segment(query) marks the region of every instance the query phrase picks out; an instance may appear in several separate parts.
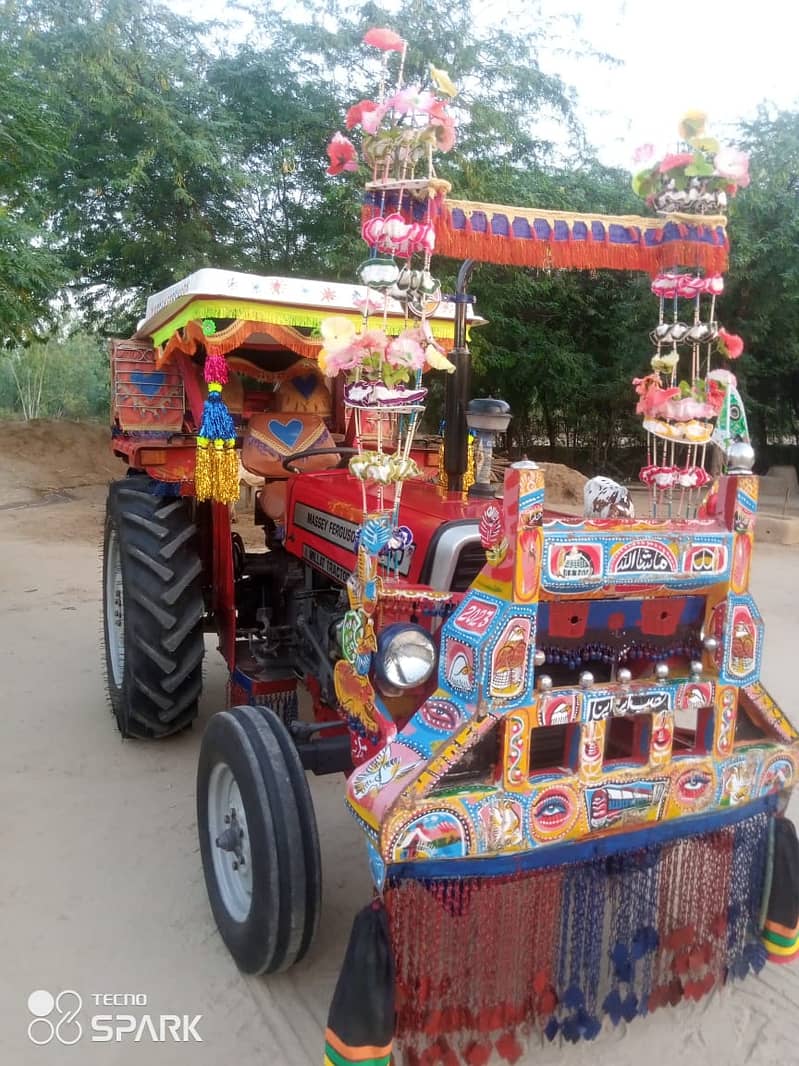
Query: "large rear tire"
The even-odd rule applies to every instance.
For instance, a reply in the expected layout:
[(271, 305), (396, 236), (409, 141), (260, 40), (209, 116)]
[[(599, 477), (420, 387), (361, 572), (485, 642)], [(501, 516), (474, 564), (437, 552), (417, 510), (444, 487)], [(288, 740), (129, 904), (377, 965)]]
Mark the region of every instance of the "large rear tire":
[(221, 936), (241, 971), (255, 975), (288, 969), (305, 955), (317, 931), (321, 902), (321, 862), (314, 810), (304, 771), (290, 735), (275, 713), (265, 707), (240, 706), (213, 716), (203, 736), (197, 776), (197, 819), (203, 870), (211, 908)]
[(159, 738), (184, 730), (196, 716), (202, 684), (203, 626), (202, 565), (196, 549), (196, 532), (190, 499), (153, 495), (149, 478), (136, 476), (110, 484), (107, 502), (104, 537), (103, 580), (104, 634), (108, 695), (120, 731), (124, 737)]

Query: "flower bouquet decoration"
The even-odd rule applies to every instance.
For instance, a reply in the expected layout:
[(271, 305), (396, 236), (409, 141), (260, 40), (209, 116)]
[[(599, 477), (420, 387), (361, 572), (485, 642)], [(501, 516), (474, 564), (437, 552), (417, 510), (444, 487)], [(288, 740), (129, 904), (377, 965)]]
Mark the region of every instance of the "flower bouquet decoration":
[[(323, 341), (319, 367), (329, 376), (345, 374), (344, 401), (354, 422), (353, 440), (359, 452), (350, 461), (350, 472), (362, 482), (364, 514), (374, 513), (366, 492), (370, 485), (376, 489), (378, 512), (387, 514), (387, 529), (396, 530), (403, 481), (420, 474), (409, 452), (427, 392), (421, 381), (424, 368), (455, 370), (433, 337), (429, 320), (441, 300), (440, 284), (429, 271), (436, 240), (431, 216), (433, 199), (449, 186), (435, 176), (434, 153), (451, 149), (455, 142), (454, 123), (446, 105), (457, 92), (446, 72), (430, 66), (425, 83), (405, 84), (406, 41), (389, 29), (371, 29), (363, 40), (382, 54), (379, 91), (375, 99), (360, 100), (347, 111), (346, 129), (360, 131), (360, 152), (348, 137), (337, 131), (328, 146), (330, 176), (369, 168), (362, 235), (370, 251), (356, 272), (366, 288), (361, 327), (343, 316), (331, 316), (320, 325)], [(388, 310), (396, 307), (397, 300), (405, 313), (405, 325), (396, 337), (389, 333)], [(394, 493), (389, 507), (384, 493), (391, 487)], [(396, 66), (396, 77), (390, 77), (391, 66)]]
[(660, 214), (684, 214), (725, 215), (729, 199), (749, 184), (748, 156), (744, 152), (728, 147), (722, 147), (716, 139), (706, 133), (707, 116), (702, 112), (692, 111), (683, 116), (678, 128), (680, 143), (676, 151), (667, 153), (661, 159), (653, 161), (655, 151), (653, 145), (644, 145), (635, 152), (635, 162), (648, 164), (636, 172), (632, 180), (633, 190)]
[[(734, 374), (725, 366), (713, 367), (713, 359), (719, 356), (732, 361), (743, 353), (743, 339), (725, 330), (716, 320), (716, 300), (723, 293), (724, 281), (720, 275), (701, 276), (685, 273), (661, 273), (652, 281), (652, 293), (659, 298), (659, 318), (650, 336), (656, 350), (651, 359), (651, 373), (632, 381), (639, 399), (636, 410), (642, 417), (647, 436), (647, 463), (640, 473), (640, 479), (652, 489), (653, 515), (665, 505), (669, 517), (690, 517), (695, 509), (694, 493), (712, 479), (705, 467), (708, 443), (716, 444), (726, 456), (732, 442), (749, 441), (745, 415)], [(679, 498), (675, 501), (674, 490), (679, 489)]]

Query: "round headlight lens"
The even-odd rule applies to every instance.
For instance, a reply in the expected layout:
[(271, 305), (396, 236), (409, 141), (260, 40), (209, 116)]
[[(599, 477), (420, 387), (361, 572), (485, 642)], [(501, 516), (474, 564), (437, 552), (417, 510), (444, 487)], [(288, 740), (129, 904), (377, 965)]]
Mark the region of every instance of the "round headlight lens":
[(375, 679), (380, 689), (387, 695), (414, 688), (428, 681), (436, 667), (436, 648), (428, 632), (420, 626), (407, 623), (398, 623), (385, 628), (378, 638), (378, 648), (375, 660)]

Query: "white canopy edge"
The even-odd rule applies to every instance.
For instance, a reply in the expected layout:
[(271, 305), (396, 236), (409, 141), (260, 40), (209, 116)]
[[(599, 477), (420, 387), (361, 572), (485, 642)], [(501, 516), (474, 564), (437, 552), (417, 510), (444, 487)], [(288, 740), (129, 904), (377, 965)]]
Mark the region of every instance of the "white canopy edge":
[[(265, 276), (213, 268), (204, 268), (147, 298), (145, 318), (138, 323), (137, 336), (146, 336), (153, 333), (192, 300), (201, 297), (213, 299), (235, 299), (316, 309), (333, 313), (340, 312), (357, 313), (362, 312), (367, 292), (364, 286), (291, 277)], [(443, 301), (431, 317), (437, 320), (454, 320), (455, 304)], [(387, 311), (393, 317), (405, 317), (405, 308), (397, 301), (387, 297)], [(474, 314), (472, 306), (467, 306), (467, 320), (474, 325), (482, 323), (482, 319)], [(369, 290), (372, 300), (383, 298), (374, 290)]]

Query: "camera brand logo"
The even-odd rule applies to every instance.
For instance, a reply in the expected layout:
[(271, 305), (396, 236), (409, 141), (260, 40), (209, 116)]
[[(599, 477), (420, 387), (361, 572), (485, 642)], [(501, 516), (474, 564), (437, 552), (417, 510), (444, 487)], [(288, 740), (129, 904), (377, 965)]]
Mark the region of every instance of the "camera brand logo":
[[(55, 1038), (63, 1045), (71, 1045), (77, 1043), (83, 1035), (83, 1028), (77, 1017), (82, 1007), (82, 997), (73, 990), (64, 990), (55, 997), (47, 990), (36, 990), (29, 995), (27, 1003), (29, 1012), (34, 1016), (29, 1023), (27, 1032), (30, 1040), (37, 1045), (47, 1045)], [(55, 1022), (51, 1017), (55, 1011), (56, 1017)]]
[[(203, 1016), (136, 1013), (93, 1013), (88, 1020), (88, 1035), (91, 1042), (121, 1042), (129, 1039), (135, 1042), (202, 1042), (197, 1026)], [(27, 1001), (28, 1011), (34, 1017), (28, 1022), (27, 1034), (32, 1043), (41, 1046), (49, 1044), (54, 1040), (66, 1046), (76, 1044), (84, 1034), (84, 1025), (79, 1018), (83, 1005), (83, 998), (75, 990), (64, 990), (55, 995), (43, 988), (30, 993)], [(146, 1008), (148, 1000), (145, 993), (93, 993), (89, 998), (96, 1007)]]

